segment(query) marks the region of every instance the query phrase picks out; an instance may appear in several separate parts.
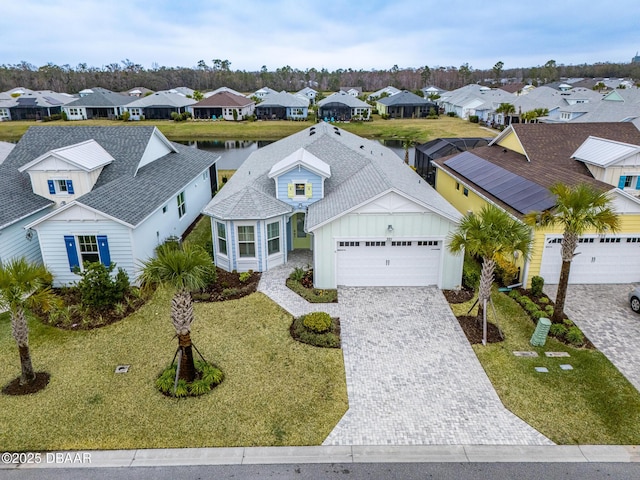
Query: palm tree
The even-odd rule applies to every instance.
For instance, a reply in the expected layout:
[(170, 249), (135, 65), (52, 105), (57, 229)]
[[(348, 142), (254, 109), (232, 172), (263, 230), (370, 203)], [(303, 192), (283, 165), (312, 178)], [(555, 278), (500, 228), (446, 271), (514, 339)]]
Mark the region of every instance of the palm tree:
[(53, 277), (51, 273), (41, 264), (30, 262), (24, 258), (16, 258), (0, 266), (0, 305), (10, 313), (12, 330), (12, 335), (18, 345), (21, 367), (20, 385), (25, 385), (35, 381), (36, 375), (32, 364), (28, 341), (28, 328), (26, 316), (34, 307), (38, 306), (46, 312), (55, 301), (55, 296), (52, 292), (50, 287)]
[(506, 117), (507, 119), (508, 116), (509, 120), (508, 124), (511, 124), (511, 116), (516, 112), (515, 107), (513, 104), (509, 103), (501, 103), (497, 109), (494, 111), (497, 113), (502, 113), (505, 119), (504, 125), (507, 126)]
[(455, 232), (449, 238), (449, 250), (453, 253), (465, 252), (482, 258), (482, 266), (480, 283), (478, 295), (478, 319), (484, 318), (484, 303), (489, 300), (493, 281), (496, 262), (500, 257), (511, 260), (519, 257), (528, 258), (531, 247), (531, 232), (530, 228), (512, 217), (508, 213), (492, 204), (484, 206), (478, 214), (471, 212), (464, 216)]
[(559, 183), (552, 186), (549, 190), (556, 198), (556, 205), (552, 208), (543, 212), (535, 211), (526, 214), (524, 218), (525, 223), (535, 228), (544, 228), (558, 226), (563, 229), (563, 235), (561, 252), (562, 264), (552, 322), (561, 323), (564, 315), (564, 308), (571, 265), (580, 236), (589, 230), (594, 230), (600, 234), (617, 231), (619, 227), (619, 220), (613, 208), (612, 201), (606, 192), (599, 191), (587, 184), (579, 184), (572, 187)]
[(175, 291), (171, 304), (171, 319), (178, 338), (180, 357), (180, 367), (177, 378), (192, 382), (195, 378), (195, 370), (190, 333), (190, 328), (194, 318), (193, 302), (191, 292), (205, 287), (209, 276), (214, 266), (208, 253), (202, 248), (198, 246), (193, 246), (185, 242), (180, 245), (169, 243), (163, 244), (156, 249), (156, 257), (149, 259), (143, 263), (143, 268), (139, 278), (143, 286), (158, 284), (168, 286)]

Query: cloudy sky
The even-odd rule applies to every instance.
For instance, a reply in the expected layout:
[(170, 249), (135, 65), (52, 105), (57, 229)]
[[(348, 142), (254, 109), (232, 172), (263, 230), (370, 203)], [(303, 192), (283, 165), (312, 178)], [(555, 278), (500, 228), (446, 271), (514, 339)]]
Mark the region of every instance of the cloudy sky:
[(640, 48), (640, 0), (617, 0), (611, 3), (580, 0), (529, 1), (432, 0), (126, 0), (3, 0), (0, 22), (0, 64), (12, 65), (25, 61), (36, 66), (51, 63), (75, 67), (81, 63), (97, 67), (129, 60), (148, 69), (156, 66), (193, 67), (202, 59), (211, 67), (212, 59), (228, 59), (232, 70), (256, 71), (265, 66), (271, 71), (286, 65), (299, 69), (315, 68), (368, 70), (428, 66), (459, 66), (467, 62), (474, 69), (490, 68), (498, 61), (503, 61), (505, 68), (538, 66), (551, 59), (565, 65), (602, 62), (628, 63)]

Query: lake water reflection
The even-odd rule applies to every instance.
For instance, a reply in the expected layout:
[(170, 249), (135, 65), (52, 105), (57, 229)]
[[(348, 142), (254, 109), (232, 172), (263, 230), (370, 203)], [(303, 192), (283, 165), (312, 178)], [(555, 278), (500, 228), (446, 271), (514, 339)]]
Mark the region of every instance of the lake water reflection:
[[(251, 153), (273, 142), (265, 140), (198, 140), (196, 141), (186, 141), (181, 143), (203, 150), (215, 153), (221, 156), (217, 164), (217, 170), (234, 170), (238, 168)], [(404, 159), (405, 152), (401, 141), (397, 140), (380, 140), (380, 143), (388, 147), (396, 153), (400, 158)], [(414, 163), (414, 148), (409, 148), (409, 161), (412, 166)]]

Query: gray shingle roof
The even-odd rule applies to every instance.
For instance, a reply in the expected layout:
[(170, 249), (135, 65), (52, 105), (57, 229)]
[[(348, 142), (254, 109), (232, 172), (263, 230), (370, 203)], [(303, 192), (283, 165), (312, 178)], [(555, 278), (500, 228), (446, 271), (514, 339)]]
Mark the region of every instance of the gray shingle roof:
[(78, 99), (66, 104), (65, 107), (114, 107), (127, 105), (136, 100), (138, 98), (121, 94), (119, 93), (98, 91), (79, 98)]
[(134, 100), (126, 106), (132, 108), (142, 108), (153, 107), (157, 108), (162, 107), (182, 107), (194, 104), (198, 102), (192, 98), (188, 98), (182, 94), (166, 92), (159, 92), (139, 98), (134, 98)]
[(329, 165), (331, 169), (331, 177), (325, 181), (325, 197), (309, 206), (306, 220), (308, 229), (312, 229), (381, 194), (393, 190), (404, 194), (448, 218), (457, 219), (461, 216), (448, 202), (413, 171), (391, 150), (377, 142), (365, 139), (323, 122), (260, 149), (251, 154), (229, 181), (203, 210), (206, 214), (223, 219), (255, 219), (268, 218), (293, 211), (291, 206), (275, 198), (275, 181), (268, 177), (269, 170), (279, 161), (302, 147)]
[(78, 198), (78, 202), (134, 226), (170, 199), (188, 183), (214, 163), (219, 156), (178, 144), (172, 144), (177, 150), (135, 171), (156, 127), (110, 127), (75, 126), (71, 127), (30, 127), (0, 168), (0, 225), (4, 225), (52, 204), (50, 200), (32, 193), (28, 173), (19, 173), (18, 168), (50, 150), (92, 139), (99, 143), (115, 160), (103, 169), (92, 191)]
[(349, 107), (354, 108), (372, 108), (369, 104), (353, 96), (341, 91), (330, 95), (319, 102), (318, 101), (318, 106), (322, 107), (323, 106), (330, 103), (341, 103)]
[(387, 106), (406, 105), (416, 106), (417, 105), (427, 105), (433, 103), (426, 99), (408, 91), (403, 91), (386, 97), (380, 98), (377, 102)]
[(267, 107), (307, 107), (309, 102), (297, 95), (294, 95), (283, 91), (283, 92), (268, 93), (264, 98), (262, 102), (256, 106), (260, 108)]

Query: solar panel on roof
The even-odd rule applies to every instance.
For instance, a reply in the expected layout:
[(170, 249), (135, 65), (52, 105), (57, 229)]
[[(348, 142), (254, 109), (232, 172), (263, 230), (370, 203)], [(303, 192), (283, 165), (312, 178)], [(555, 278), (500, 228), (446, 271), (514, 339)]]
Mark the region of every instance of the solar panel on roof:
[(52, 97), (48, 96), (43, 96), (44, 99), (51, 105), (61, 105), (62, 103), (62, 102)]
[(487, 192), (523, 214), (536, 210), (544, 210), (555, 206), (555, 198), (547, 189), (533, 182), (473, 154), (469, 152), (464, 152), (459, 155), (444, 162), (445, 165), (466, 178)]

